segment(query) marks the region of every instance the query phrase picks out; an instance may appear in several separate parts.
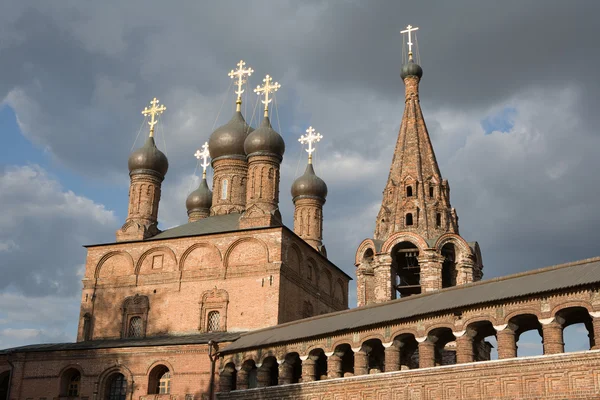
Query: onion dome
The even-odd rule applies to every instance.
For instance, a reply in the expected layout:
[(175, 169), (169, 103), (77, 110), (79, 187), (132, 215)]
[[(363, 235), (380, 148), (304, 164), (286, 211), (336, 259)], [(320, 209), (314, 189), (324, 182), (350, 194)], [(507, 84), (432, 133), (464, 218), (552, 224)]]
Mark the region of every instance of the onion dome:
[(234, 157), (245, 158), (244, 145), (245, 140), (248, 134), (253, 131), (253, 128), (248, 125), (240, 112), (236, 111), (231, 120), (224, 125), (216, 129), (211, 135), (209, 141), (209, 147), (210, 155), (213, 160), (220, 157), (232, 156)]
[(423, 71), (421, 67), (412, 60), (412, 57), (406, 64), (402, 65), (401, 73), (400, 75), (403, 80), (407, 77), (410, 76), (416, 76), (420, 78), (422, 77), (423, 73)]
[(294, 201), (299, 197), (316, 197), (321, 199), (324, 201), (327, 195), (327, 186), (324, 181), (315, 174), (312, 164), (309, 163), (303, 175), (296, 179), (293, 184), (291, 189), (291, 193)]
[(149, 136), (144, 145), (130, 154), (128, 161), (128, 166), (130, 173), (136, 170), (151, 170), (156, 172), (162, 176), (166, 175), (168, 168), (168, 160), (164, 153), (157, 148), (153, 137)]
[(285, 143), (283, 139), (271, 126), (269, 118), (266, 115), (261, 125), (261, 126), (248, 135), (245, 141), (244, 146), (245, 153), (249, 156), (255, 154), (259, 155), (262, 154), (274, 154), (281, 158), (282, 158), (285, 151)]
[(186, 206), (188, 214), (189, 214), (195, 211), (202, 211), (210, 209), (212, 205), (212, 191), (209, 189), (206, 178), (203, 178), (198, 188), (189, 194), (186, 200)]

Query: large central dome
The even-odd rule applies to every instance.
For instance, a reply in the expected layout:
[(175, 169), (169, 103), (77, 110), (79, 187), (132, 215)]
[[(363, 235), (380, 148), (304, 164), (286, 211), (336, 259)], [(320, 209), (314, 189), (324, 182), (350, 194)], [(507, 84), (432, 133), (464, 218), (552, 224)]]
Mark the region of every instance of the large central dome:
[(254, 129), (247, 124), (240, 111), (236, 111), (229, 122), (215, 130), (210, 137), (209, 142), (210, 157), (214, 160), (221, 157), (226, 157), (245, 158), (244, 143), (246, 138)]

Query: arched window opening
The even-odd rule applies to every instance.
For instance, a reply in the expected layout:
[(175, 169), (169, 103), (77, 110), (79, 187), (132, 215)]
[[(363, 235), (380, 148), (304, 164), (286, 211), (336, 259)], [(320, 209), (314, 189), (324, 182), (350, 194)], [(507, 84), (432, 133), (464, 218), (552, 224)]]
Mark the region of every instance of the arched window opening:
[(380, 340), (378, 339), (373, 339), (365, 341), (362, 345), (362, 350), (365, 351), (368, 357), (367, 373), (370, 374), (384, 372), (385, 370), (385, 349)]
[(128, 330), (128, 335), (126, 335), (130, 338), (139, 338), (143, 337), (143, 323), (142, 318), (138, 316), (135, 316), (130, 318)]
[(497, 342), (496, 337), (496, 331), (490, 321), (479, 321), (469, 325), (467, 328), (467, 332), (472, 336), (473, 356), (473, 362), (494, 360), (498, 359), (496, 347)]
[(516, 344), (517, 356), (528, 356), (543, 355), (543, 350), (542, 337), (543, 339), (542, 327), (538, 320), (537, 316), (530, 314), (524, 314), (511, 318), (510, 322), (517, 327), (515, 331), (515, 342)]
[(351, 376), (355, 375), (354, 374), (354, 353), (351, 348), (349, 344), (344, 344), (337, 346), (335, 350), (335, 354), (341, 358), (341, 377)]
[(437, 328), (429, 332), (428, 336), (436, 339), (434, 340), (435, 346), (434, 356), (435, 360), (435, 365), (451, 365), (456, 364), (456, 339), (451, 329), (449, 328)]
[(393, 341), (398, 342), (401, 348), (400, 357), (400, 369), (403, 370), (411, 369), (415, 369), (419, 367), (419, 362), (418, 343), (415, 338), (412, 334), (405, 333), (398, 336)]
[(437, 213), (436, 216), (436, 225), (437, 227), (441, 227), (442, 225), (441, 213)]
[(148, 394), (169, 394), (171, 389), (171, 373), (169, 369), (164, 365), (158, 365), (152, 369), (149, 375), (148, 388)]
[(295, 353), (290, 353), (285, 356), (285, 364), (287, 364), (289, 368), (287, 372), (289, 376), (285, 378), (287, 379), (285, 383), (299, 383), (302, 375), (302, 361), (300, 358), (298, 353), (294, 352)]
[(6, 371), (0, 374), (0, 400), (6, 400), (7, 398), (8, 392), (8, 388), (10, 375), (10, 371)]
[(403, 242), (395, 246), (392, 252), (392, 267), (396, 275), (396, 289), (400, 296), (403, 297), (421, 293), (420, 278), (420, 269), (418, 260), (419, 252), (418, 248), (413, 244), (409, 242)]
[(556, 315), (556, 320), (562, 323), (563, 330), (564, 352), (568, 352), (588, 350), (592, 349), (595, 344), (595, 340), (592, 319), (587, 309), (583, 307), (571, 307), (560, 310)]
[(413, 217), (412, 213), (407, 213), (406, 216), (406, 226), (412, 226), (413, 224)]
[(127, 390), (127, 381), (124, 375), (120, 373), (116, 373), (109, 377), (107, 381), (106, 389), (106, 393), (105, 400), (126, 400)]
[(270, 386), (276, 386), (279, 381), (279, 366), (277, 361), (275, 357), (269, 356), (264, 359), (262, 365), (258, 370), (258, 383), (259, 387)]
[(254, 388), (258, 387), (258, 370), (256, 366), (254, 365), (250, 370), (248, 374), (248, 388)]
[[(80, 395), (81, 374), (78, 369), (73, 368), (69, 368), (61, 375), (60, 386), (60, 392), (61, 396), (75, 397)], [(0, 395), (0, 399), (4, 399), (1, 397)]]
[(207, 324), (207, 331), (210, 332), (220, 331), (220, 313), (217, 311), (211, 311), (208, 313)]
[(315, 380), (323, 380), (327, 379), (327, 357), (322, 349), (315, 349), (310, 352), (309, 357), (315, 361)]
[(229, 180), (225, 179), (222, 181), (221, 194), (221, 199), (227, 199), (228, 187), (228, 181)]
[(448, 243), (442, 247), (441, 253), (444, 258), (442, 266), (442, 288), (456, 286), (457, 269), (456, 260), (456, 254), (455, 247), (452, 243)]
[(431, 184), (429, 187), (429, 197), (432, 198), (434, 197), (434, 188)]
[(413, 195), (413, 191), (412, 186), (407, 186), (406, 189), (406, 196), (408, 197), (412, 197)]
[(231, 362), (226, 364), (222, 371), (220, 375), (220, 392), (228, 392), (237, 389), (237, 371), (234, 363)]

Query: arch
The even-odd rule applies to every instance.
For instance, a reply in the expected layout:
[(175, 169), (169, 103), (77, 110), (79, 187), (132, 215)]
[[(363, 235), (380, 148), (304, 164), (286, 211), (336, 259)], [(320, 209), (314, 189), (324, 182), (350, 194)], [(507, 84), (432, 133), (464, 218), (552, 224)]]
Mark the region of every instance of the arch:
[(261, 365), (258, 369), (258, 387), (271, 386), (276, 386), (279, 381), (279, 364), (275, 355), (270, 355), (263, 358)]
[(343, 282), (339, 277), (336, 282), (334, 287), (333, 296), (334, 300), (338, 301), (339, 302), (344, 303), (345, 295), (344, 283)]
[[(95, 271), (95, 279), (113, 276), (122, 276), (127, 275), (134, 274), (134, 262), (132, 256), (128, 252), (124, 251), (112, 251), (102, 256), (97, 265)], [(111, 274), (112, 270), (107, 272), (102, 271), (104, 264), (112, 258), (120, 257), (118, 256), (123, 256), (127, 261), (127, 268), (130, 272), (128, 274), (126, 268), (120, 268), (118, 271), (122, 273), (115, 275)], [(107, 276), (100, 276), (102, 275), (109, 275)]]
[(215, 286), (212, 290), (205, 291), (202, 296), (200, 303), (200, 325), (199, 329), (203, 332), (208, 332), (210, 323), (211, 315), (213, 315), (213, 324), (211, 328), (215, 327), (214, 323), (215, 313), (218, 313), (218, 327), (219, 331), (227, 331), (227, 315), (229, 299), (229, 296), (227, 291), (223, 289), (219, 289)]
[(385, 371), (385, 349), (383, 345), (383, 341), (378, 338), (372, 338), (363, 341), (361, 345), (361, 351), (365, 352), (367, 356), (367, 366), (366, 364), (368, 374)]
[(10, 377), (11, 373), (9, 369), (6, 371), (0, 372), (0, 400), (7, 400), (7, 394), (8, 396)]
[(348, 345), (351, 349), (352, 347), (352, 342), (350, 339), (344, 338), (346, 339), (341, 339), (333, 343), (329, 348), (330, 352), (335, 352), (337, 348), (344, 345)]
[(177, 258), (173, 250), (166, 246), (160, 246), (158, 247), (152, 248), (146, 251), (141, 255), (136, 264), (135, 269), (135, 274), (138, 275), (140, 274), (140, 271), (146, 258), (151, 254), (157, 252), (164, 252), (170, 256), (173, 262), (174, 268), (175, 271), (177, 267)]
[(562, 310), (570, 308), (579, 307), (585, 308), (588, 312), (589, 313), (595, 312), (594, 311), (594, 309), (591, 303), (585, 301), (575, 300), (571, 300), (564, 303), (562, 303), (554, 307), (551, 312), (551, 315), (554, 316)]
[(319, 287), (323, 290), (326, 295), (331, 295), (332, 293), (332, 275), (331, 273), (328, 269), (324, 268), (320, 268), (321, 272), (319, 282)]
[(421, 336), (416, 330), (412, 328), (403, 327), (394, 331), (393, 330), (389, 337), (395, 340), (400, 336), (405, 335), (411, 335), (416, 338), (417, 337)]
[(505, 316), (503, 320), (503, 324), (505, 324), (509, 323), (511, 319), (517, 316), (522, 315), (530, 314), (534, 315), (539, 319), (541, 318), (541, 314), (539, 310), (540, 309), (527, 308), (525, 309), (517, 310), (513, 311), (506, 315)]
[(280, 366), (283, 370), (282, 372), (280, 369), (280, 384), (285, 384), (290, 383), (292, 384), (300, 382), (302, 374), (302, 360), (301, 360), (298, 352), (293, 351), (286, 354), (284, 358), (284, 362)]
[(358, 266), (363, 261), (365, 252), (370, 249), (373, 253), (374, 256), (377, 252), (377, 251), (375, 243), (372, 239), (364, 239), (358, 247), (358, 248), (355, 255), (355, 266)]
[(486, 321), (491, 323), (493, 325), (501, 325), (501, 323), (494, 317), (490, 315), (491, 316), (475, 316), (464, 320), (460, 330), (464, 330), (468, 329), (469, 325), (476, 324), (474, 323)]
[(81, 380), (83, 373), (80, 365), (74, 364), (67, 366), (63, 368), (59, 374), (60, 378), (60, 396), (72, 397), (76, 397), (80, 396), (81, 392)]
[(321, 380), (327, 378), (327, 357), (323, 348), (316, 345), (308, 352), (308, 356), (312, 358), (311, 359), (315, 361), (315, 380)]
[(440, 252), (445, 244), (451, 243), (455, 245), (460, 251), (462, 257), (469, 256), (473, 256), (473, 252), (471, 248), (467, 242), (460, 236), (456, 234), (452, 233), (447, 233), (440, 236), (435, 243), (434, 248)]
[(378, 340), (382, 342), (383, 343), (387, 342), (386, 341), (384, 337), (381, 333), (373, 332), (361, 338), (361, 345), (365, 343), (364, 342), (371, 340)]
[(149, 375), (152, 370), (156, 367), (160, 365), (164, 365), (168, 368), (170, 372), (174, 373), (175, 372), (173, 366), (170, 362), (166, 360), (160, 359), (161, 360), (156, 360), (151, 363), (146, 369), (146, 375)]
[(260, 365), (262, 366), (267, 358), (271, 357), (275, 359), (277, 362), (277, 354), (274, 350), (270, 349), (261, 354), (259, 360), (261, 361), (256, 365)]
[(419, 249), (419, 251), (423, 251), (429, 247), (426, 241), (420, 235), (410, 232), (397, 232), (389, 237), (382, 246), (381, 253), (389, 254), (394, 246), (403, 242), (409, 242)]
[[(99, 396), (98, 398), (103, 400), (108, 399), (108, 392), (107, 390), (112, 378), (119, 374), (123, 375), (127, 383), (126, 393), (131, 394), (133, 390), (133, 375), (131, 371), (126, 366), (122, 365), (117, 365), (107, 369), (100, 374), (98, 381), (100, 382), (99, 389)], [(123, 397), (124, 400), (127, 397)]]
[(405, 217), (405, 226), (413, 226), (413, 214), (411, 213), (407, 213)]
[(303, 262), (302, 253), (299, 248), (297, 244), (293, 243), (287, 247), (286, 252), (286, 263), (288, 267), (296, 272), (297, 274), (301, 275), (302, 266)]
[[(194, 244), (185, 250), (180, 259), (179, 264), (179, 270), (182, 271), (185, 269), (194, 269), (192, 268), (186, 268), (186, 262), (191, 253), (198, 249), (207, 249), (209, 254), (201, 254), (200, 257), (193, 257), (194, 261), (198, 261), (198, 265), (201, 265), (205, 263), (209, 264), (214, 261), (218, 261), (219, 266), (223, 265), (222, 264), (223, 258), (221, 253), (219, 249), (214, 245), (207, 242), (203, 242)], [(216, 257), (209, 257), (211, 256), (210, 252), (214, 256), (216, 255)], [(215, 258), (216, 260), (212, 259)]]
[(318, 283), (319, 279), (318, 278), (318, 269), (316, 261), (313, 258), (309, 257), (306, 261), (306, 267), (307, 265), (306, 272), (307, 276), (306, 277), (310, 282), (314, 282)]
[(219, 375), (219, 382), (220, 392), (228, 392), (237, 389), (237, 371), (234, 363), (230, 361), (225, 363), (221, 369)]
[(497, 350), (492, 352), (493, 345), (485, 339), (490, 338), (497, 346), (497, 333), (493, 323), (490, 319), (481, 318), (478, 320), (469, 322), (468, 324), (464, 324), (464, 331), (467, 336), (464, 340), (470, 339), (472, 350), (472, 358), (461, 362), (467, 362), (488, 361), (492, 359), (497, 359)]
[[(269, 263), (269, 258), (268, 247), (263, 241), (255, 238), (242, 238), (235, 241), (230, 245), (225, 254), (225, 261), (226, 275), (231, 267), (246, 265), (254, 265), (262, 263)], [(259, 251), (255, 250), (262, 249)]]
[(160, 363), (155, 363), (156, 365), (152, 368), (148, 374), (148, 394), (170, 394), (171, 390), (172, 378), (172, 370), (164, 364)]
[(456, 329), (454, 325), (450, 323), (438, 323), (428, 327), (426, 330), (426, 335), (429, 336), (432, 332), (436, 330), (447, 329), (453, 331)]

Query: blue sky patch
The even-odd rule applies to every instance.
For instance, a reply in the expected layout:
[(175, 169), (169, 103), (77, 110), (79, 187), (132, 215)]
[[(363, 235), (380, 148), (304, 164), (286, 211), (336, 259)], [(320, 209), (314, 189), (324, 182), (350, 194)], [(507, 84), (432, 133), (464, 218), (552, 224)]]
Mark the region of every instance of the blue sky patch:
[(514, 127), (515, 119), (517, 114), (517, 110), (513, 107), (505, 107), (499, 112), (494, 115), (491, 115), (485, 118), (481, 121), (481, 125), (486, 135), (490, 134), (495, 131), (506, 133), (510, 131)]

